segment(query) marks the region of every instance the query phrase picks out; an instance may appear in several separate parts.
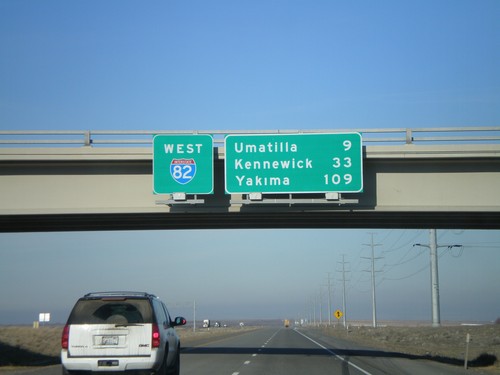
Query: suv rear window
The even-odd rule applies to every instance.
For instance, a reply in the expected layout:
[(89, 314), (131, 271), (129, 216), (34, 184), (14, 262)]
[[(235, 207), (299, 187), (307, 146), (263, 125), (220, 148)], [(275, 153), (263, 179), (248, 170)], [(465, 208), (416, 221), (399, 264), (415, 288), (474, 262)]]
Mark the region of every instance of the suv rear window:
[(145, 299), (83, 299), (78, 301), (70, 315), (68, 320), (68, 324), (118, 324), (141, 323), (153, 323), (153, 316), (151, 306), (149, 300)]

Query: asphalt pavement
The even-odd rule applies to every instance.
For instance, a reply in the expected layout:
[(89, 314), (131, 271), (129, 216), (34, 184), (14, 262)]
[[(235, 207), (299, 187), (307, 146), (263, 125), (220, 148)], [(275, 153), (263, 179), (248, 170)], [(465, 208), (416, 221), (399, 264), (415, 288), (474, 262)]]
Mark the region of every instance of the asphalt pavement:
[(184, 348), (181, 355), (181, 375), (205, 374), (234, 375), (260, 375), (264, 374), (283, 375), (305, 374), (376, 375), (384, 374), (413, 375), (452, 375), (470, 373), (460, 368), (433, 362), (420, 358), (357, 346), (345, 341), (339, 341), (331, 337), (318, 336), (317, 332), (298, 329), (278, 328), (266, 328), (202, 345)]

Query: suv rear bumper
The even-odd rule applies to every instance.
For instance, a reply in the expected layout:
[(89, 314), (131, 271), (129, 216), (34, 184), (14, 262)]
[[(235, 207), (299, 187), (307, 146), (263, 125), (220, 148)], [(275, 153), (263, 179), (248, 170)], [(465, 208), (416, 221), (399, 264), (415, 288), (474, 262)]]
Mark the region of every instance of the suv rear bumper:
[(140, 371), (145, 371), (146, 373), (150, 373), (158, 369), (161, 364), (161, 360), (158, 356), (158, 351), (151, 352), (151, 356), (143, 357), (74, 357), (68, 356), (67, 350), (63, 350), (61, 353), (61, 362), (63, 366), (67, 371), (100, 372)]

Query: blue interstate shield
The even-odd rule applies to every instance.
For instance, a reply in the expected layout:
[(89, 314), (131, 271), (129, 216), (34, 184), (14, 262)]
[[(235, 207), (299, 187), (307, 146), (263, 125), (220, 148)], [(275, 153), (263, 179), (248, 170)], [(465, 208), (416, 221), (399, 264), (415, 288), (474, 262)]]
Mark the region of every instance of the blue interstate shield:
[(170, 173), (173, 179), (180, 184), (184, 185), (190, 182), (194, 177), (196, 173), (196, 163), (194, 159), (172, 159), (170, 166)]

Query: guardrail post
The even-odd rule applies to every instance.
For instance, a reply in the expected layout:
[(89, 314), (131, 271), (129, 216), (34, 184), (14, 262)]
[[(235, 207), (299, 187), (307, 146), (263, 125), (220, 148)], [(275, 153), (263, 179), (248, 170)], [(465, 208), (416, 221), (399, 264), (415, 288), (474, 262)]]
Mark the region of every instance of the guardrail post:
[(85, 131), (84, 134), (84, 146), (91, 146), (92, 141), (91, 138), (91, 132), (89, 131)]
[(413, 142), (412, 129), (407, 128), (406, 131), (406, 144), (412, 144)]

